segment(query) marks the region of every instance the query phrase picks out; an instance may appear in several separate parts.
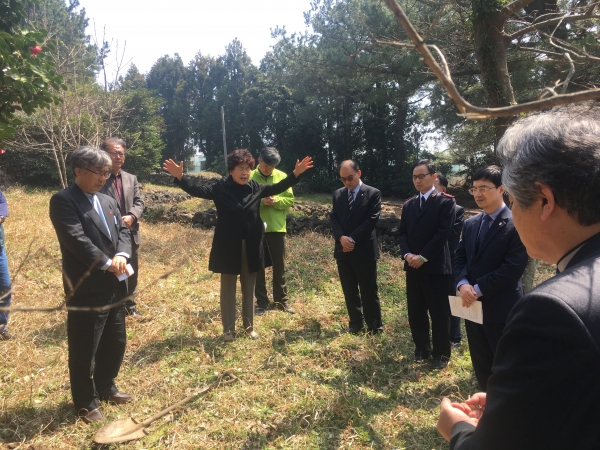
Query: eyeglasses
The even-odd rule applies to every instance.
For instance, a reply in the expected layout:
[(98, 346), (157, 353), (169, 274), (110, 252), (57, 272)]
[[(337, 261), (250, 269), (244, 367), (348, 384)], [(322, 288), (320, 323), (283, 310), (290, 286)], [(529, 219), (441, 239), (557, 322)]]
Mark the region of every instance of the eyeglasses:
[(351, 182), (353, 181), (356, 175), (357, 174), (352, 174), (354, 175), (350, 175), (347, 177), (340, 177), (340, 179), (342, 183)]
[(415, 175), (412, 176), (413, 181), (416, 181), (417, 179), (422, 180), (427, 176), (432, 174), (428, 173), (427, 174), (423, 174)]
[(484, 187), (475, 188), (471, 188), (467, 191), (472, 195), (476, 195), (478, 193), (484, 194), (490, 190), (495, 189), (497, 189), (497, 187), (492, 187), (482, 186)]
[(243, 167), (239, 165), (237, 166), (233, 169), (243, 173), (249, 173), (253, 170), (250, 167), (246, 166), (247, 167)]
[(113, 157), (124, 157), (124, 152), (106, 152)]
[(110, 177), (110, 173), (109, 171), (103, 172), (96, 172), (88, 168), (83, 169), (86, 170), (99, 177), (105, 178), (106, 179)]

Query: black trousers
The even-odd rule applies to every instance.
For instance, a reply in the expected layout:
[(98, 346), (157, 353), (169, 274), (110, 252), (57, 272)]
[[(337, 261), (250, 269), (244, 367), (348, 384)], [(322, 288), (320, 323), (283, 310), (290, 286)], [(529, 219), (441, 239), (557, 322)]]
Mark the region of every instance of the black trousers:
[(99, 398), (104, 399), (118, 392), (114, 380), (118, 375), (124, 356), (126, 346), (125, 307), (121, 306), (102, 313), (78, 312), (70, 311), (67, 316), (68, 362), (71, 388), (74, 405), (77, 410), (84, 408), (90, 410), (97, 408)]
[[(424, 273), (417, 270), (406, 270), (407, 302), (409, 323), (415, 348), (415, 356), (427, 357), (431, 354), (434, 359), (450, 358), (451, 349), (449, 338), (450, 310), (448, 297), (449, 275)], [(429, 316), (431, 320), (431, 341), (429, 332), (430, 328)]]
[[(461, 330), (461, 319), (462, 318), (450, 315), (450, 319), (449, 338), (452, 343), (460, 343), (462, 339)], [(448, 295), (455, 296), (457, 295), (456, 290), (457, 292), (455, 281), (454, 272), (449, 278), (449, 284)]]
[(128, 284), (128, 295), (133, 294), (133, 296), (125, 302), (125, 306), (127, 310), (135, 309), (137, 305), (136, 300), (138, 279), (139, 259), (139, 245), (135, 243), (133, 233), (130, 233), (132, 249), (129, 262), (134, 270), (134, 274), (130, 276), (127, 280)]
[[(285, 274), (285, 260), (286, 256), (285, 241), (286, 232), (270, 232), (265, 234), (265, 238), (268, 244), (269, 249), (272, 261), (273, 279), (273, 302), (283, 304), (288, 301), (288, 297)], [(257, 273), (255, 289), (255, 294), (258, 307), (265, 308), (268, 306), (269, 302), (265, 277), (265, 269), (260, 269)]]
[(364, 328), (363, 321), (363, 317), (369, 331), (380, 329), (382, 325), (380, 301), (378, 296), (377, 275), (377, 261), (368, 259), (350, 258), (342, 257), (336, 260), (342, 288), (349, 316), (349, 327), (359, 330)]
[(484, 317), (484, 324), (479, 324), (465, 319), (465, 325), (471, 358), (476, 377), (481, 390), (485, 392), (487, 388), (487, 382), (492, 373), (492, 366), (498, 343), (503, 333), (505, 323), (486, 322)]

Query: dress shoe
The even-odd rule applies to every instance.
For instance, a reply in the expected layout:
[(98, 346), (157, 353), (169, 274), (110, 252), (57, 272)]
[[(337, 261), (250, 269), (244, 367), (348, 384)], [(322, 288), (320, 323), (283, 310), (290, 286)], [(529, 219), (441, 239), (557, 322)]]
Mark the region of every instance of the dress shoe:
[(254, 315), (259, 316), (261, 316), (265, 314), (266, 312), (266, 308), (259, 307), (255, 307), (254, 314)]
[(259, 338), (259, 334), (255, 331), (247, 331), (246, 333), (249, 338), (255, 340)]
[(367, 334), (371, 335), (375, 335), (384, 333), (384, 331), (383, 327), (378, 327), (380, 328), (372, 328), (374, 329), (369, 328), (367, 331)]
[(291, 314), (295, 314), (295, 311), (289, 304), (285, 303), (277, 303), (275, 304), (277, 309), (288, 313)]
[(131, 309), (126, 309), (126, 313), (128, 317), (137, 318), (143, 317), (141, 316), (143, 315), (136, 310), (138, 309), (133, 308)]
[(224, 342), (228, 342), (226, 343), (233, 342), (235, 339), (235, 333), (231, 332), (228, 332), (223, 334), (223, 338)]
[(5, 325), (4, 327), (0, 329), (0, 341), (10, 340), (12, 337), (12, 336), (8, 331), (7, 327)]
[(428, 359), (430, 355), (417, 351), (415, 351), (414, 356), (414, 361), (417, 362), (422, 362)]
[(86, 423), (99, 422), (105, 420), (105, 418), (99, 409), (97, 408), (90, 411), (84, 408), (79, 410), (78, 416), (82, 421)]
[(350, 334), (357, 335), (364, 332), (365, 330), (366, 329), (362, 328), (349, 327), (345, 332)]
[(435, 370), (440, 370), (446, 368), (448, 364), (448, 359), (444, 357), (438, 358), (440, 359), (435, 358), (432, 363), (432, 368)]
[(118, 392), (119, 393), (114, 394), (103, 400), (105, 400), (109, 403), (117, 404), (118, 405), (128, 403), (132, 401), (134, 397), (132, 394), (130, 394)]

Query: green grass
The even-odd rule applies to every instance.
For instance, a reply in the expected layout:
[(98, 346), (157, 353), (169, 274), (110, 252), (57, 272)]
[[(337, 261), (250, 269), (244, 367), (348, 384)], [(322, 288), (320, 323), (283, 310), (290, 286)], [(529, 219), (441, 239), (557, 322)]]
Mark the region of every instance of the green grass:
[[(240, 378), (236, 384), (219, 388), (154, 423), (147, 438), (112, 448), (325, 449), (351, 448), (366, 449), (442, 449), (448, 446), (435, 429), (440, 399), (444, 396), (463, 399), (477, 390), (466, 345), (455, 353), (447, 369), (435, 373), (428, 364), (412, 363), (412, 344), (406, 313), (404, 276), (400, 259), (383, 255), (379, 265), (379, 285), (386, 333), (377, 337), (342, 334), (348, 323), (330, 238), (312, 233), (288, 239), (288, 279), (291, 301), (298, 314), (270, 311), (254, 321), (261, 338), (255, 341), (242, 337), (230, 344), (222, 342), (219, 306), (219, 276), (206, 270), (213, 232), (179, 225), (143, 223), (140, 271), (140, 309), (145, 317), (137, 321), (128, 321), (128, 347), (117, 383), (122, 391), (136, 394), (134, 404), (101, 406), (109, 421), (131, 416), (141, 421), (215, 380), (217, 374), (230, 370)], [(64, 449), (92, 448), (92, 438), (101, 425), (86, 425), (77, 421), (71, 401), (67, 364), (65, 313), (14, 313), (8, 325), (17, 338), (0, 344), (0, 443), (23, 442), (23, 448)], [(12, 214), (6, 224), (8, 255), (13, 276), (21, 262), (23, 266), (14, 283), (14, 306), (49, 306), (59, 304), (63, 296), (59, 264), (60, 252), (48, 216), (49, 191), (15, 190), (6, 193)], [(34, 240), (33, 249), (44, 248), (42, 253), (26, 259), (27, 247)], [(166, 279), (158, 279), (165, 271), (180, 268)]]

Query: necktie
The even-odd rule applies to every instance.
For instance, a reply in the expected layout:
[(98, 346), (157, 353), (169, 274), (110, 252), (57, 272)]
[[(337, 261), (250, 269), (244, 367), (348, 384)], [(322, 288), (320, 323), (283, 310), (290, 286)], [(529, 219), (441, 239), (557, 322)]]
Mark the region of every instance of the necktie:
[(491, 218), (491, 217), (486, 214), (484, 214), (477, 241), (477, 247), (476, 252), (480, 249), (486, 236), (490, 226)]
[(105, 226), (109, 236), (111, 236), (110, 230), (103, 212), (99, 201), (96, 195), (92, 195), (92, 201), (94, 208), (100, 217)]
[(421, 197), (420, 209), (423, 210), (426, 200), (426, 199), (422, 194)]
[(348, 200), (349, 210), (351, 210), (353, 206), (354, 200), (354, 192), (353, 190), (349, 190), (348, 193)]

